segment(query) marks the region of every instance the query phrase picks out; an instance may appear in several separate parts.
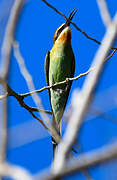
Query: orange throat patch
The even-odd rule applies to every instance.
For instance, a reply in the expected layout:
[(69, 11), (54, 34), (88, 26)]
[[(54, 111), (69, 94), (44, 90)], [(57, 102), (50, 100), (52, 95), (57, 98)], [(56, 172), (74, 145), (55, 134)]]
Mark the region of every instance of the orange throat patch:
[(60, 37), (59, 37), (58, 41), (61, 42), (70, 42), (71, 40), (71, 32), (69, 31), (65, 31), (65, 33), (64, 31)]

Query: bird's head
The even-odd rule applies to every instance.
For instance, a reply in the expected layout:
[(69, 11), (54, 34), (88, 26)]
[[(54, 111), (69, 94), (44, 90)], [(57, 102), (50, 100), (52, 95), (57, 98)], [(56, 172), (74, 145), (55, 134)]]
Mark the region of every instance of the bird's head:
[(70, 42), (71, 40), (71, 33), (70, 22), (73, 18), (75, 14), (77, 11), (78, 10), (73, 9), (66, 21), (65, 23), (58, 27), (55, 33), (54, 32), (53, 41), (53, 45), (56, 41), (63, 42)]

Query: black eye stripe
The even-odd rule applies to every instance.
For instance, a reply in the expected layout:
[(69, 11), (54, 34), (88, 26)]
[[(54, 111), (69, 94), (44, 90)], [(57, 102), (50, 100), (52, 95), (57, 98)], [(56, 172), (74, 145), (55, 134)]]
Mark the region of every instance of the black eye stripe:
[(59, 28), (56, 34), (55, 40), (57, 40), (58, 37), (65, 27), (65, 24)]
[(65, 27), (65, 23), (58, 31), (57, 33), (63, 32), (62, 31)]

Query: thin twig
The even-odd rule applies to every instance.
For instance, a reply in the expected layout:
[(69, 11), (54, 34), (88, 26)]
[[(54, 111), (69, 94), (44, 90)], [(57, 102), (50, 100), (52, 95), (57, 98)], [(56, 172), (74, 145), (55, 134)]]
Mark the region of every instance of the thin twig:
[(45, 129), (47, 129), (51, 136), (54, 138), (57, 143), (60, 143), (61, 138), (60, 137), (56, 131), (50, 124), (49, 122), (49, 126), (47, 126), (48, 124), (47, 125), (32, 112), (34, 111), (44, 113), (52, 114), (52, 113), (51, 111), (47, 111), (42, 109), (40, 109), (33, 107), (28, 106), (24, 101), (24, 97), (23, 97), (19, 94), (18, 94), (12, 89), (10, 87), (1, 77), (0, 79), (0, 83), (2, 84), (6, 84), (8, 93), (7, 95), (8, 96), (6, 97), (11, 96), (15, 97), (21, 106), (22, 107), (26, 109), (30, 114), (42, 124)]
[[(33, 113), (33, 111), (34, 111), (38, 112), (43, 111), (44, 114), (44, 110), (42, 110), (28, 106), (24, 101), (24, 97), (23, 97), (18, 94), (12, 89), (10, 87), (6, 82), (7, 92), (8, 90), (8, 95), (6, 96), (12, 96), (16, 98), (20, 105), (20, 106), (24, 108), (30, 112), (34, 118), (36, 118), (47, 130), (48, 128), (47, 127), (43, 122), (43, 121), (36, 117)], [(0, 81), (3, 81), (5, 80), (2, 80), (0, 77)]]
[(105, 62), (111, 58), (115, 53), (117, 49), (114, 49), (112, 53), (105, 59)]
[(39, 93), (45, 90), (56, 87), (60, 85), (61, 85), (65, 84), (70, 82), (68, 81), (72, 81), (77, 80), (82, 77), (88, 74), (89, 74), (89, 71), (90, 73), (93, 69), (94, 68), (90, 69), (86, 72), (79, 75), (73, 78), (66, 78), (66, 80), (59, 82), (56, 83), (50, 86), (46, 86), (38, 90), (32, 91), (28, 93), (22, 94), (21, 95), (21, 96), (26, 97), (33, 95), (31, 94)]
[[(42, 91), (50, 89), (58, 86), (61, 85), (68, 83), (70, 81), (78, 80), (80, 78), (87, 75), (93, 70), (97, 67), (94, 68), (94, 67), (90, 69), (84, 73), (82, 73), (79, 75), (73, 78), (67, 78), (66, 80), (56, 83), (51, 86), (46, 86), (38, 90), (36, 90), (26, 93), (22, 94), (18, 94), (23, 97), (23, 98), (31, 96), (33, 94), (37, 93), (41, 93)], [(105, 60), (105, 62), (111, 58), (115, 53), (117, 50), (116, 49), (114, 50), (113, 51)], [(52, 112), (50, 111), (45, 110), (37, 109), (38, 110), (33, 110), (39, 112), (44, 112), (44, 110), (46, 114), (47, 111), (48, 114), (52, 114)], [(8, 97), (8, 96), (7, 92), (6, 94), (0, 96), (0, 100), (1, 100)]]
[[(52, 112), (48, 110), (39, 109), (40, 108), (30, 107), (29, 105), (28, 107), (30, 107), (31, 111), (34, 111), (34, 112), (45, 113), (52, 115)], [(0, 96), (0, 100), (2, 100), (8, 97), (8, 96), (12, 96), (16, 98), (13, 94), (7, 93), (6, 94)], [(24, 98), (22, 95), (18, 94), (15, 92), (17, 94), (17, 97), (19, 96), (19, 97), (22, 97), (21, 100)], [(19, 104), (21, 104), (20, 102)], [(19, 99), (20, 99), (20, 98)]]
[(34, 107), (30, 107), (33, 112), (45, 113), (48, 114), (52, 115), (52, 111), (41, 109), (36, 108)]
[(67, 19), (67, 18), (63, 13), (58, 10), (53, 6), (46, 1), (47, 0), (42, 0), (45, 4), (51, 8), (59, 14), (65, 18), (66, 21)]
[[(84, 31), (79, 28), (75, 23), (71, 21), (71, 24), (80, 32), (87, 38), (95, 42), (100, 45), (103, 45), (101, 42), (90, 36)], [(117, 51), (117, 47), (111, 47), (111, 49), (116, 49)]]
[[(90, 36), (84, 31), (79, 28), (74, 22), (70, 21), (71, 24), (80, 32), (86, 37), (91, 40), (95, 42), (100, 45), (103, 43), (100, 42), (94, 38), (93, 38)], [(67, 18), (63, 13), (59, 11), (53, 6), (51, 4), (44, 0), (42, 0), (46, 5), (50, 7), (54, 10), (59, 14), (65, 18), (66, 20)], [(110, 49), (116, 49), (117, 51), (117, 47), (113, 47)]]
[[(47, 86), (42, 88), (38, 90), (32, 91), (28, 93), (22, 94), (17, 94), (16, 92), (14, 93), (18, 95), (16, 96), (22, 97), (21, 100), (26, 97), (33, 95), (31, 94), (39, 93), (47, 89), (48, 89), (64, 84), (69, 82), (67, 81), (72, 81), (77, 80), (82, 77), (89, 74), (89, 71), (90, 73), (93, 69), (94, 71), (94, 68), (89, 69), (87, 72), (86, 72), (79, 75), (73, 78), (68, 78), (64, 81), (57, 83), (55, 83), (55, 84), (51, 86)], [(30, 107), (31, 111), (33, 111), (43, 113), (52, 114), (52, 112), (47, 110), (39, 109), (34, 107)], [(14, 94), (10, 94), (6, 93), (5, 95), (1, 95), (0, 97), (0, 101), (1, 100), (8, 97), (9, 96), (13, 96), (16, 98), (15, 96), (14, 95)], [(114, 54), (116, 51), (115, 49), (105, 60), (105, 62), (111, 58)], [(19, 99), (21, 98), (17, 98), (18, 99)], [(2, 83), (1, 81), (0, 83)]]
[[(33, 95), (31, 94), (39, 93), (45, 90), (56, 87), (60, 85), (62, 85), (68, 83), (70, 82), (68, 81), (72, 81), (77, 80), (82, 77), (88, 75), (91, 71), (95, 69), (97, 67), (93, 67), (91, 68), (87, 71), (85, 73), (81, 73), (81, 74), (73, 78), (68, 78), (65, 80), (61, 82), (56, 83), (51, 86), (46, 86), (38, 90), (33, 91), (23, 94), (19, 94), (24, 97), (24, 98)], [(115, 53), (117, 50), (116, 49), (114, 50), (113, 51), (105, 60), (105, 62), (111, 58)]]

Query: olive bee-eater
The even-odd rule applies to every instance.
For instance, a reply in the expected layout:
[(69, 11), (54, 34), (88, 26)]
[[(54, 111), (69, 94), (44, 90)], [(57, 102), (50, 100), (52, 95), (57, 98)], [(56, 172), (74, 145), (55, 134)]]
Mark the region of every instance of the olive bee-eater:
[[(52, 51), (48, 51), (45, 58), (45, 73), (47, 85), (50, 86), (58, 82), (60, 82), (66, 80), (66, 78), (70, 78), (74, 76), (75, 66), (75, 60), (74, 55), (71, 44), (71, 33), (70, 22), (75, 14), (77, 10), (73, 10), (70, 14), (65, 23), (58, 27), (58, 28), (54, 34), (53, 39), (53, 46), (51, 50)], [(53, 116), (52, 122), (53, 126), (57, 131), (59, 134), (60, 136), (61, 134), (61, 121), (65, 108), (69, 94), (70, 89), (72, 84), (72, 82), (70, 82), (70, 83), (62, 85), (57, 86), (50, 89), (49, 90), (49, 94), (50, 102), (52, 110)], [(57, 144), (53, 138), (53, 151), (55, 151), (55, 146), (56, 148)]]

